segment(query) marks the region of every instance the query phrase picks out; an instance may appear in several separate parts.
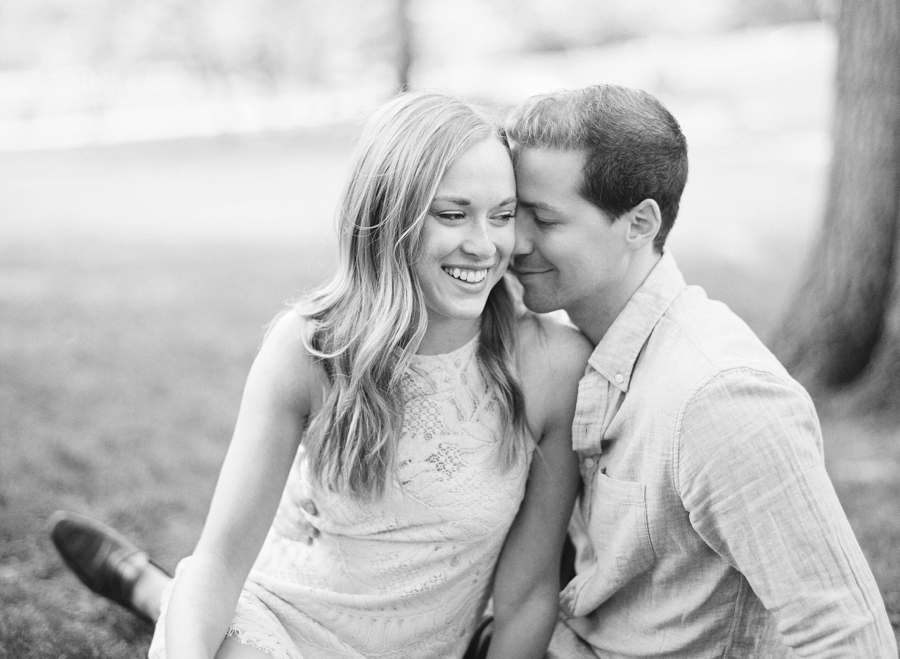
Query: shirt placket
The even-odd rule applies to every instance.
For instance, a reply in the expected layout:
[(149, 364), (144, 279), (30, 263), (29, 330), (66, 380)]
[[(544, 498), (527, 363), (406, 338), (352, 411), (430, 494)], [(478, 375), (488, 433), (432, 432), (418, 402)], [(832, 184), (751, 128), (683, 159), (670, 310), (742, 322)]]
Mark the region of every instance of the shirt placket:
[(593, 498), (594, 477), (599, 466), (602, 452), (602, 439), (608, 423), (607, 414), (612, 387), (608, 380), (589, 364), (584, 375), (579, 384), (572, 438), (573, 448), (578, 454), (581, 474), (584, 487), (581, 500), (581, 508), (585, 519), (589, 519)]

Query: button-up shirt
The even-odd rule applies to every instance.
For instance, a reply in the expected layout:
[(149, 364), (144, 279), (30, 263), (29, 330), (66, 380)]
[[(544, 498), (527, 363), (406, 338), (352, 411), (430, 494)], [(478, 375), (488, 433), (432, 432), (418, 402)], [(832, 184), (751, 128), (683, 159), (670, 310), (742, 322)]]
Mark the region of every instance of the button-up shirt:
[(665, 254), (597, 345), (579, 388), (572, 443), (580, 456), (584, 487), (570, 530), (577, 550), (576, 577), (560, 594), (567, 625), (601, 657), (734, 658), (795, 656), (897, 658), (896, 644), (879, 591), (825, 471), (820, 428), (811, 399), (750, 330), (726, 305), (708, 299), (700, 287), (687, 286), (671, 255)]

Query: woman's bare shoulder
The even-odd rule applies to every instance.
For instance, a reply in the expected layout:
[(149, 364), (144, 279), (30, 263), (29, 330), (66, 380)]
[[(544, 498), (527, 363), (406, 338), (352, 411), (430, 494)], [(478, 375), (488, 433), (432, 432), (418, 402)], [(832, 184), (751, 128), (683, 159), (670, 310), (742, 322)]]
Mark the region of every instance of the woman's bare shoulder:
[(593, 348), (587, 338), (573, 325), (565, 319), (551, 315), (542, 315), (526, 312), (519, 317), (519, 355), (520, 367), (525, 371), (533, 370), (546, 372), (547, 366), (564, 377), (575, 371), (580, 379)]
[(320, 360), (310, 353), (305, 340), (308, 330), (308, 320), (302, 317), (293, 307), (278, 315), (270, 324), (262, 343), (254, 368), (261, 367), (273, 381), (274, 385), (290, 396), (301, 396), (308, 399), (312, 402), (319, 398), (326, 379)]
[(280, 313), (272, 320), (267, 328), (260, 351), (267, 350), (278, 353), (280, 357), (292, 360), (304, 360), (311, 357), (304, 341), (307, 331), (307, 320), (300, 315), (295, 308), (288, 308)]
[[(569, 437), (579, 382), (592, 349), (588, 340), (572, 325), (551, 317), (528, 314), (520, 318), (519, 369), (530, 428), (538, 436)], [(546, 432), (555, 428), (566, 428), (563, 432)]]

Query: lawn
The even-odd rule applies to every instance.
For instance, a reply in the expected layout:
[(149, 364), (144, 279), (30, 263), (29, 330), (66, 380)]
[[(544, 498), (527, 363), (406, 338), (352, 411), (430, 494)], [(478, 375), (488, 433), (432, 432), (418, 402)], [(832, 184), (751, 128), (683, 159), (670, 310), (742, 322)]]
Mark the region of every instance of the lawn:
[[(244, 379), (267, 321), (290, 299), (327, 275), (334, 256), (329, 221), (349, 154), (349, 129), (338, 127), (317, 132), (0, 155), (0, 659), (121, 658), (145, 656), (151, 628), (87, 592), (63, 567), (46, 536), (45, 519), (57, 508), (78, 510), (114, 524), (150, 551), (171, 569), (195, 544), (230, 433)], [(809, 92), (803, 98), (815, 97), (814, 120), (800, 113), (771, 129), (748, 126), (728, 130), (728, 140), (704, 136), (692, 142), (692, 174), (682, 212), (671, 245), (688, 279), (729, 304), (765, 338), (783, 310), (821, 211), (826, 160), (804, 146), (825, 134), (823, 98)], [(827, 463), (839, 495), (883, 593), (895, 631), (900, 623), (900, 439), (896, 430), (875, 420), (824, 417)], [(797, 85), (821, 82), (800, 70)], [(750, 89), (756, 104), (766, 101)]]
[(266, 322), (305, 282), (314, 281), (329, 264), (326, 255), (269, 245), (264, 247), (221, 245), (185, 246), (74, 242), (61, 249), (24, 244), (4, 246), (0, 260), (28, 285), (28, 296), (4, 299), (2, 349), (0, 506), (0, 656), (18, 659), (28, 657), (137, 657), (145, 654), (148, 629), (87, 594), (64, 570), (46, 538), (43, 521), (56, 507), (84, 511), (120, 526), (170, 565), (192, 549), (230, 433), (244, 377)]

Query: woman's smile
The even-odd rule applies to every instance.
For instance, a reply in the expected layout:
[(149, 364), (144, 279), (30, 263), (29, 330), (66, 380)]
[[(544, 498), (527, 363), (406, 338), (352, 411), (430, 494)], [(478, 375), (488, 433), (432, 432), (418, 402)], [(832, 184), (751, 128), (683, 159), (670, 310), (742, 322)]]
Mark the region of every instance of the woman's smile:
[(472, 284), (478, 283), (482, 282), (486, 278), (489, 268), (475, 269), (445, 266), (442, 269), (449, 275), (458, 280)]

